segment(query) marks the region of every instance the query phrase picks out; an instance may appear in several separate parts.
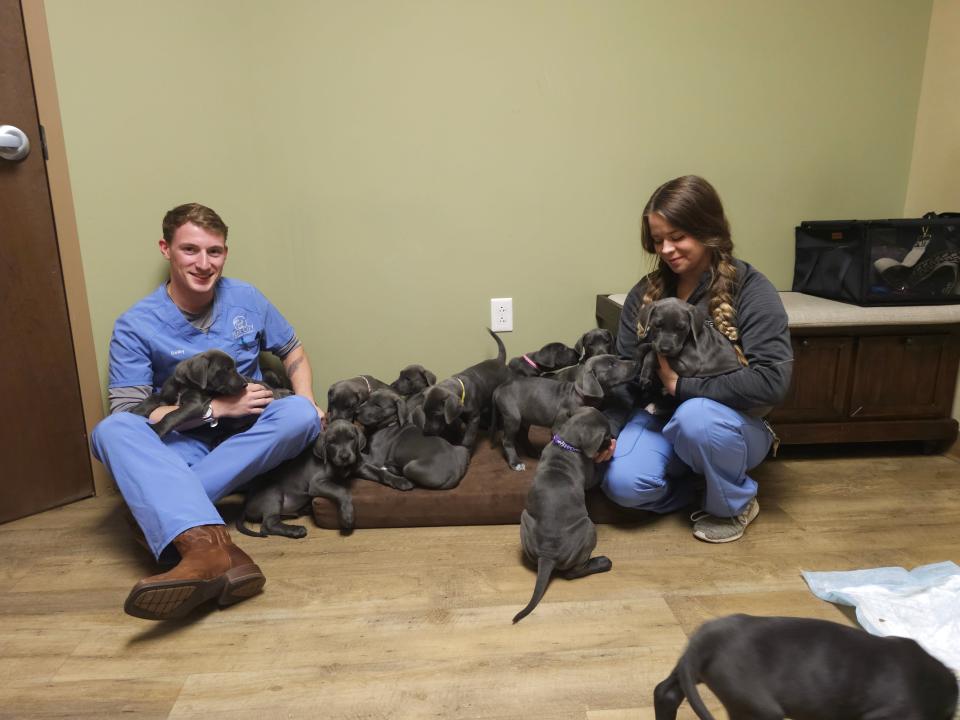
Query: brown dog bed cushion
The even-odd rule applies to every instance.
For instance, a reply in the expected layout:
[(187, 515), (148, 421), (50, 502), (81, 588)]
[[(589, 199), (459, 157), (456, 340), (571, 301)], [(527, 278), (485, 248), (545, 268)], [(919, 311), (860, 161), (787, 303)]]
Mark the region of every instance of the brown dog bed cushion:
[[(356, 528), (446, 526), (500, 524), (518, 524), (536, 470), (537, 460), (523, 457), (527, 470), (518, 473), (508, 466), (499, 447), (494, 448), (488, 439), (481, 436), (467, 472), (459, 485), (451, 490), (429, 490), (417, 488), (409, 491), (401, 491), (366, 480), (354, 479), (352, 487)], [(614, 505), (597, 487), (587, 492), (587, 506), (591, 518), (598, 523), (632, 522), (643, 513)], [(328, 498), (313, 499), (313, 513), (316, 524), (321, 528), (339, 529), (336, 507)], [(533, 428), (530, 433), (533, 446), (542, 447), (549, 439), (549, 432), (543, 428)]]

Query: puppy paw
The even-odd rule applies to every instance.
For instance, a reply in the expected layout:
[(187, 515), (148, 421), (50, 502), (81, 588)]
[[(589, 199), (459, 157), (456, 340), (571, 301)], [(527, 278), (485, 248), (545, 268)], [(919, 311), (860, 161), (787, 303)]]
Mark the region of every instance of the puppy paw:
[(384, 484), (399, 490), (403, 491), (412, 490), (415, 486), (411, 481), (384, 468), (382, 469)]
[(351, 535), (354, 529), (355, 519), (352, 506), (341, 508), (339, 519), (339, 529), (341, 535)]
[(301, 539), (306, 536), (308, 531), (305, 527), (299, 526), (294, 526), (289, 533), (289, 537), (296, 539)]

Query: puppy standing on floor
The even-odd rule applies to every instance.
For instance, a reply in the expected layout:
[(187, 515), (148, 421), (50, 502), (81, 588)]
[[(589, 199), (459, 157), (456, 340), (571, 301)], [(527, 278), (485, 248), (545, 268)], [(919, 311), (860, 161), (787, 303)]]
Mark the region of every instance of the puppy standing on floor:
[(521, 542), (525, 558), (537, 567), (536, 583), (531, 600), (513, 619), (514, 624), (530, 613), (542, 599), (554, 571), (561, 571), (565, 578), (570, 579), (611, 570), (612, 562), (604, 556), (590, 557), (597, 543), (596, 529), (586, 510), (585, 491), (598, 482), (599, 476), (593, 456), (610, 445), (611, 439), (609, 422), (598, 409), (587, 407), (578, 410), (566, 421), (543, 452), (521, 516)]
[(673, 720), (685, 696), (699, 719), (713, 720), (714, 716), (705, 707), (695, 685), (699, 682), (706, 684), (725, 707), (731, 719), (780, 720), (787, 717), (797, 720), (951, 720), (957, 708), (957, 677), (911, 639), (875, 636), (854, 628), (816, 619), (777, 617), (754, 617), (740, 614), (705, 622), (691, 637), (688, 645), (671, 674), (654, 689), (655, 720)]
[(424, 393), (422, 405), (411, 412), (411, 417), (417, 426), (421, 428), (425, 435), (442, 435), (452, 425), (462, 420), (466, 426), (460, 445), (473, 449), (482, 415), (489, 410), (493, 391), (511, 376), (505, 364), (506, 350), (498, 335), (487, 329), (498, 345), (498, 357), (475, 364), (427, 389)]

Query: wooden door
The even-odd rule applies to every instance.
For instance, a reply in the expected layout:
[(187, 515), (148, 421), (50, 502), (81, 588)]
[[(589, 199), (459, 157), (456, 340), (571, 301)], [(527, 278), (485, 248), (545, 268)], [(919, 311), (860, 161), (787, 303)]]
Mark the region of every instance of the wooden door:
[(27, 134), (32, 152), (20, 161), (0, 160), (0, 367), (4, 411), (0, 415), (0, 523), (93, 495), (94, 486), (62, 273), (22, 14), (19, 0), (0, 0), (0, 125), (13, 125)]

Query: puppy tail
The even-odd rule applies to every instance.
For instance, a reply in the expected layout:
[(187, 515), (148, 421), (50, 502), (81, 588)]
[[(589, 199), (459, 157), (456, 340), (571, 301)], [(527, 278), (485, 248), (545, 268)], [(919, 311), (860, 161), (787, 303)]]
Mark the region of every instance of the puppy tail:
[(494, 333), (490, 328), (487, 328), (489, 334), (493, 337), (496, 342), (498, 346), (498, 359), (501, 364), (506, 364), (506, 357), (507, 353), (504, 345), (498, 334)]
[(496, 439), (498, 427), (498, 411), (496, 397), (496, 389), (490, 404), (490, 418), (488, 432), (488, 436), (492, 447), (496, 447)]
[(555, 559), (540, 557), (538, 560), (538, 565), (537, 576), (535, 586), (531, 600), (526, 607), (514, 616), (513, 621), (515, 623), (527, 616), (536, 607), (543, 597), (545, 593), (555, 566)]
[(716, 720), (705, 706), (697, 688), (697, 678), (693, 668), (701, 664), (689, 647), (678, 663), (676, 669), (678, 682), (692, 709), (700, 720)]
[(237, 530), (242, 533), (254, 537), (266, 537), (266, 533), (262, 529), (258, 532), (250, 529), (245, 525), (244, 521), (246, 514), (246, 504), (245, 504), (239, 515), (237, 516), (235, 524)]

